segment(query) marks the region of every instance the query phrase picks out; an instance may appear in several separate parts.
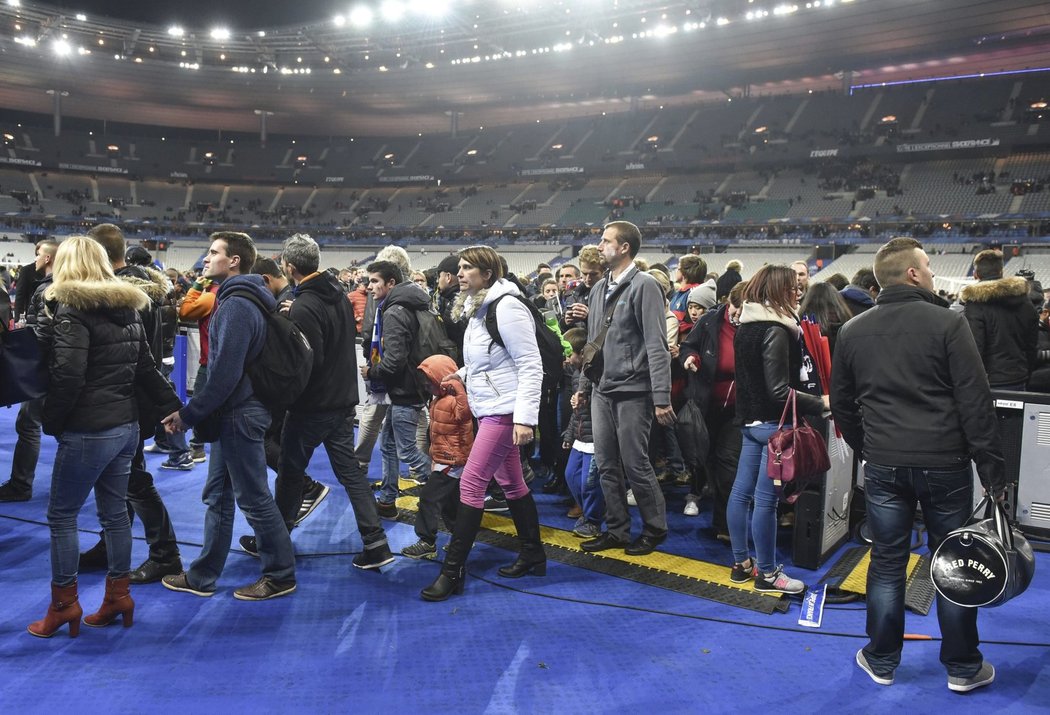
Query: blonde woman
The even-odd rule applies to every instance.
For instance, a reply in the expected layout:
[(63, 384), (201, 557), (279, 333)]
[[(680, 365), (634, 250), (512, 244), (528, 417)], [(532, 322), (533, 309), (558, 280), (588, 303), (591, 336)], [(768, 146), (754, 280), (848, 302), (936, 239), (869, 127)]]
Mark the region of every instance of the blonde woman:
[(57, 438), (58, 448), (54, 463), (47, 516), (51, 535), (52, 601), (45, 618), (28, 625), (30, 634), (48, 638), (67, 622), (72, 638), (78, 635), (82, 612), (77, 593), (78, 544), (77, 516), (92, 488), (95, 492), (98, 514), (107, 541), (108, 567), (105, 598), (99, 610), (83, 619), (89, 626), (106, 626), (121, 614), (124, 627), (132, 626), (134, 607), (128, 588), (131, 552), (131, 531), (125, 499), (132, 460), (138, 444), (137, 386), (151, 399), (171, 410), (182, 406), (174, 392), (156, 368), (138, 312), (149, 300), (144, 292), (116, 278), (103, 247), (91, 238), (76, 236), (63, 241), (55, 256), (52, 285), (45, 291), (45, 300), (55, 305), (49, 367), (50, 385), (41, 410), (44, 432)]

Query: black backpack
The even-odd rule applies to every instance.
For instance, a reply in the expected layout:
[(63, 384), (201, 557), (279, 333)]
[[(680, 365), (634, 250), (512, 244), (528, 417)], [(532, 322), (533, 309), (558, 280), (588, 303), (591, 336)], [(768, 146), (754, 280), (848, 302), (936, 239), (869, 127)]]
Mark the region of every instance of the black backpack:
[(414, 340), (410, 348), (408, 369), (412, 370), (415, 374), (421, 395), (425, 397), (430, 394), (430, 387), (427, 379), (416, 370), (421, 362), (434, 355), (446, 355), (458, 363), (458, 355), (459, 351), (456, 344), (449, 338), (441, 318), (435, 311), (428, 309), (413, 310), (418, 328)]
[[(564, 375), (564, 362), (565, 358), (561, 343), (557, 335), (547, 325), (538, 308), (530, 301), (522, 296), (514, 296), (528, 309), (534, 320), (536, 341), (541, 356), (543, 371), (543, 387), (545, 392), (550, 389), (556, 389), (560, 384)], [(498, 329), (496, 311), (497, 304), (507, 295), (497, 297), (488, 307), (485, 319), (486, 328), (493, 342), (501, 347), (506, 347)]]
[(225, 298), (239, 296), (248, 299), (258, 307), (265, 317), (267, 328), (264, 346), (260, 354), (247, 366), (246, 371), (251, 381), (255, 396), (269, 409), (280, 411), (287, 410), (302, 394), (308, 383), (313, 363), (313, 351), (308, 341), (296, 324), (284, 314), (271, 312), (253, 291), (234, 289)]

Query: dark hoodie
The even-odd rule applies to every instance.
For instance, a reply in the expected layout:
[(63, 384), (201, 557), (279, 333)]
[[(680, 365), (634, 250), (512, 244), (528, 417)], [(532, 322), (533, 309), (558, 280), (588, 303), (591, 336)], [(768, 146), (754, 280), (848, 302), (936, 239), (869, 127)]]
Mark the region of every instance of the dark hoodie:
[(991, 386), (1010, 386), (1026, 383), (1035, 364), (1038, 329), (1038, 316), (1029, 298), (1027, 281), (1021, 277), (1010, 277), (983, 281), (964, 287), (960, 297), (965, 307), (965, 315), (974, 337)]
[[(415, 373), (419, 363), (413, 365), (410, 356), (411, 348), (417, 336), (419, 328), (414, 312), (420, 310), (429, 310), (430, 298), (421, 287), (410, 281), (393, 286), (380, 308), (382, 312), (382, 358), (379, 363), (370, 366), (367, 379), (380, 381), (385, 385), (392, 404), (401, 405), (415, 405), (425, 403), (426, 397), (421, 393)], [(366, 335), (366, 344), (370, 343), (372, 335)]]
[(209, 352), (207, 388), (199, 394), (195, 394), (191, 400), (180, 412), (181, 419), (191, 428), (217, 409), (239, 406), (254, 396), (251, 381), (246, 372), (246, 365), (259, 355), (265, 343), (267, 326), (265, 318), (256, 305), (245, 297), (229, 296), (234, 289), (253, 291), (271, 312), (276, 306), (274, 297), (259, 275), (236, 275), (228, 278), (222, 283), (217, 296), (217, 304), (209, 325)]
[(148, 343), (157, 367), (161, 366), (165, 351), (162, 310), (172, 285), (165, 275), (154, 269), (136, 265), (127, 265), (115, 271), (115, 275), (123, 281), (140, 289), (149, 297), (150, 303), (140, 314)]
[(310, 379), (303, 393), (289, 410), (294, 413), (312, 413), (351, 409), (359, 402), (355, 340), (356, 328), (353, 307), (346, 298), (342, 287), (330, 273), (322, 272), (306, 277), (297, 285), (289, 316), (301, 330), (313, 349), (313, 364)]
[(853, 316), (859, 315), (875, 306), (875, 301), (869, 292), (862, 287), (850, 284), (841, 290), (840, 294), (850, 310)]

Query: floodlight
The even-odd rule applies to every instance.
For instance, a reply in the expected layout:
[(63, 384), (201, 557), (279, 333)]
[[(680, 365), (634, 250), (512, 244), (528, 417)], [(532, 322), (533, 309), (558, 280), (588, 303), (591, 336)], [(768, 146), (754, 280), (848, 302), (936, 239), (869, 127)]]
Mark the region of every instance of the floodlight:
[(404, 16), (406, 8), (404, 4), (398, 0), (385, 0), (381, 6), (380, 10), (385, 20), (389, 22), (397, 22)]
[(439, 18), (445, 16), (448, 12), (450, 8), (449, 0), (412, 0), (411, 5), (411, 9), (414, 13), (435, 18)]
[(7, 5), (14, 7), (19, 7), (22, 5), (21, 4), (20, 0), (7, 0)]
[(75, 17), (76, 20), (81, 22), (85, 22), (87, 20), (87, 16), (85, 14), (81, 13), (77, 13)]
[(227, 40), (230, 38), (231, 34), (230, 30), (226, 28), (213, 28), (210, 33), (210, 37), (213, 39), (222, 41), (223, 40)]
[(184, 30), (181, 26), (173, 25), (168, 28), (168, 32), (169, 36), (180, 38), (186, 34)]
[(349, 19), (352, 24), (357, 27), (365, 27), (371, 24), (374, 16), (371, 9), (362, 5), (360, 5), (353, 8), (349, 14)]
[(345, 25), (346, 19), (343, 15), (336, 15), (333, 19), (333, 24), (337, 27), (342, 27)]

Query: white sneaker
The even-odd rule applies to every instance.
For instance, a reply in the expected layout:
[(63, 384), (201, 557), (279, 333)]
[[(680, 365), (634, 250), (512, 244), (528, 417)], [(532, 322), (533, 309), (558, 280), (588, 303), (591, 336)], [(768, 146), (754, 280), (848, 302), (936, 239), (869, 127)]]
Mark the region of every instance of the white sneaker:
[(690, 493), (685, 499), (685, 506), (682, 513), (687, 516), (699, 516), (699, 497)]
[(633, 493), (633, 489), (628, 489), (626, 495), (627, 504), (630, 506), (637, 506), (637, 503)]

